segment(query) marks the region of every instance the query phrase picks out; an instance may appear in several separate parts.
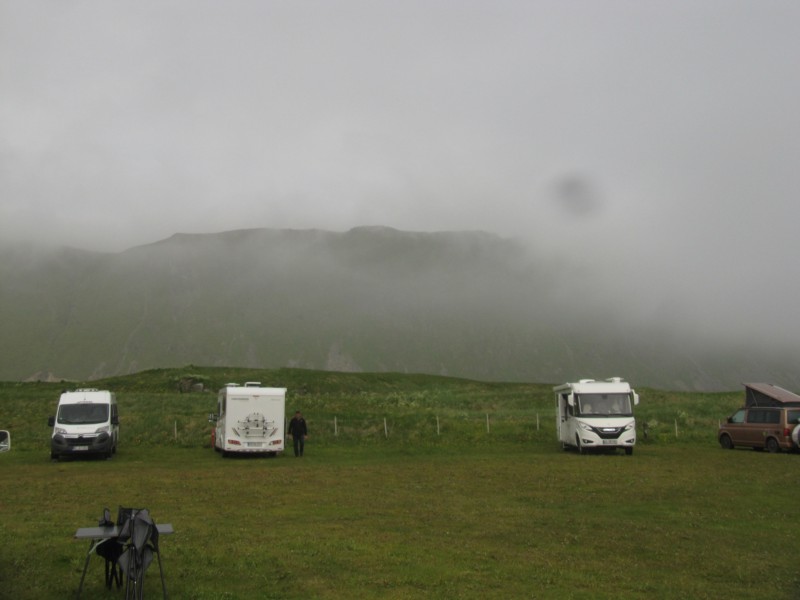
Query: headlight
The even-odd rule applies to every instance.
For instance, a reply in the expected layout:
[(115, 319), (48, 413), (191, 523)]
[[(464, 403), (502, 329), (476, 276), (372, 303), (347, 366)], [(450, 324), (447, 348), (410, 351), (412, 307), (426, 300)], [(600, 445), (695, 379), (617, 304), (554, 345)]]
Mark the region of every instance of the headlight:
[(96, 429), (96, 433), (98, 434), (103, 433), (108, 433), (110, 430), (108, 425)]
[(580, 427), (585, 430), (588, 431), (592, 431), (592, 427), (589, 425), (583, 422), (579, 422)]
[(631, 422), (625, 426), (623, 430), (627, 431), (634, 428), (635, 426), (635, 422)]
[(54, 429), (54, 433), (56, 434), (60, 434), (62, 435), (67, 433), (67, 430), (63, 428), (57, 427)]

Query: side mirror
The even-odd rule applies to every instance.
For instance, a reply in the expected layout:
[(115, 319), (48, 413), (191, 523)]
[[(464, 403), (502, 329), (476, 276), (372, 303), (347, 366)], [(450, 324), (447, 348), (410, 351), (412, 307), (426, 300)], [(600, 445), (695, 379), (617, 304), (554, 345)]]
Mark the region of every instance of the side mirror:
[(214, 413), (210, 413), (208, 416), (208, 422), (212, 423), (216, 423), (218, 419), (218, 415)]
[(54, 416), (50, 416), (48, 419), (48, 426), (52, 427), (55, 426), (55, 418)]
[(117, 416), (112, 416), (111, 419), (111, 424), (114, 425), (119, 425), (119, 417)]
[(11, 446), (11, 440), (10, 433), (5, 430), (0, 430), (0, 452), (6, 452), (10, 450)]
[(634, 393), (633, 396), (634, 405), (638, 405), (639, 403), (639, 395), (636, 393)]

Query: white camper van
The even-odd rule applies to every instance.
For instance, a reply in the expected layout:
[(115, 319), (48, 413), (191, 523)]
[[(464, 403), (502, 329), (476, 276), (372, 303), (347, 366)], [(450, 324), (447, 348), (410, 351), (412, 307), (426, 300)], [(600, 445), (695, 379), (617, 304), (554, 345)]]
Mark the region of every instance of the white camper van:
[(638, 404), (639, 397), (626, 381), (617, 377), (598, 382), (591, 379), (583, 379), (575, 383), (565, 383), (554, 388), (556, 403), (557, 426), (558, 438), (563, 448), (574, 447), (582, 454), (592, 448), (623, 448), (628, 455), (632, 454), (636, 439), (635, 420), (633, 416), (633, 406)]
[(61, 393), (56, 416), (49, 418), (48, 424), (53, 427), (51, 442), (51, 458), (56, 459), (63, 455), (92, 454), (102, 455), (109, 459), (117, 449), (119, 434), (119, 418), (115, 394), (108, 391), (90, 388)]
[(261, 387), (260, 382), (246, 382), (244, 386), (234, 383), (226, 384), (218, 393), (217, 413), (209, 416), (209, 420), (215, 423), (212, 433), (214, 449), (224, 454), (233, 453), (266, 453), (274, 455), (284, 450), (285, 408), (286, 388)]

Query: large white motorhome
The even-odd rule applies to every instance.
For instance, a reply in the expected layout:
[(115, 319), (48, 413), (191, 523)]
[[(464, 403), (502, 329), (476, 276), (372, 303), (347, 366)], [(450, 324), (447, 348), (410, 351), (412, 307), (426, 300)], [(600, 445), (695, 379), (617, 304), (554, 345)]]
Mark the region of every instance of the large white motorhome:
[(115, 394), (109, 391), (92, 388), (86, 388), (61, 393), (56, 415), (49, 418), (48, 423), (53, 428), (51, 440), (51, 458), (56, 459), (66, 455), (89, 454), (101, 455), (110, 458), (117, 450), (119, 431), (119, 417)]
[(558, 438), (563, 448), (575, 447), (582, 454), (592, 448), (623, 448), (628, 455), (632, 454), (636, 439), (635, 420), (633, 416), (633, 406), (638, 404), (640, 398), (627, 382), (617, 377), (601, 381), (583, 379), (575, 383), (565, 383), (554, 388), (556, 403), (556, 413)]
[(286, 388), (261, 387), (260, 382), (247, 382), (242, 386), (236, 383), (228, 383), (218, 393), (217, 413), (209, 416), (209, 420), (215, 424), (212, 433), (214, 449), (225, 455), (231, 453), (263, 453), (275, 455), (284, 450), (285, 408)]

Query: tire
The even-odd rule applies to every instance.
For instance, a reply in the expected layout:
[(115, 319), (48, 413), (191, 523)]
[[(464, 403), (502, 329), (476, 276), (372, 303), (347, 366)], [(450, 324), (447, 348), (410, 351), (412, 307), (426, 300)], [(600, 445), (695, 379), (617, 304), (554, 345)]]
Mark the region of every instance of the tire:
[(631, 447), (626, 447), (625, 450), (625, 454), (630, 456), (631, 455), (633, 454), (633, 450), (635, 450)]
[(734, 447), (732, 440), (728, 434), (723, 434), (719, 439), (720, 446), (724, 449), (733, 449)]
[(776, 453), (780, 452), (780, 447), (776, 439), (771, 437), (766, 440), (766, 450), (771, 453)]

